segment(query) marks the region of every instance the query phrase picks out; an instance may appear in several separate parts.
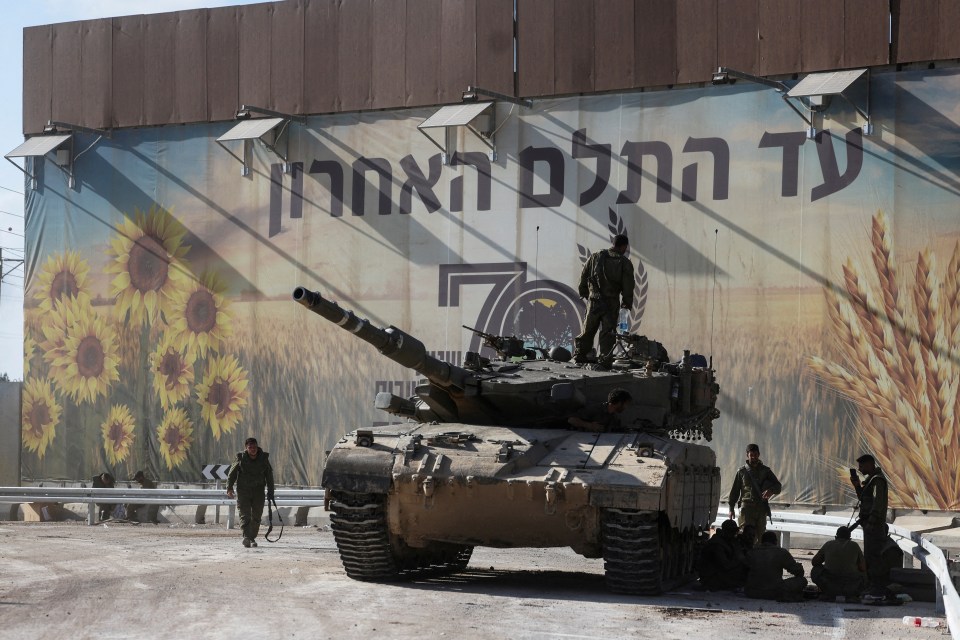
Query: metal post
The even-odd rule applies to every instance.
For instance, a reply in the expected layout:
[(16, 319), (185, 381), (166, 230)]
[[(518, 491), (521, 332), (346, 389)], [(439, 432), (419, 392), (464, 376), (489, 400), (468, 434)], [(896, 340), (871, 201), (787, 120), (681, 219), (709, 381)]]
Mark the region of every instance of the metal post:
[(227, 524), (227, 529), (234, 529), (234, 524), (235, 512), (236, 508), (235, 504), (231, 504), (228, 509)]
[(939, 615), (945, 614), (944, 596), (944, 589), (939, 578), (935, 578), (935, 613)]
[[(219, 504), (215, 506), (215, 523), (218, 524), (220, 523), (220, 506)], [(220, 480), (221, 479), (217, 478), (216, 483), (216, 487), (215, 487), (218, 492), (221, 490)]]
[(95, 525), (96, 504), (91, 501), (88, 505), (88, 517), (87, 519), (88, 525)]
[(788, 531), (781, 531), (781, 546), (785, 549), (789, 551), (791, 547), (790, 548), (791, 538), (791, 533)]

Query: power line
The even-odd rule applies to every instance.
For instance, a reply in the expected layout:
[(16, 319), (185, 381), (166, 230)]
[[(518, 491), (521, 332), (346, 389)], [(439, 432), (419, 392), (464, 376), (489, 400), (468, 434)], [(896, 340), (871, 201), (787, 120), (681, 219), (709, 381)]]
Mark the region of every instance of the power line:
[(1, 189), (15, 193), (22, 196), (24, 195), (24, 193), (8, 187), (1, 185), (0, 184), (0, 189)]
[(0, 213), (8, 214), (9, 215), (20, 218), (24, 218), (24, 215), (13, 212), (6, 211), (4, 210), (0, 210)]
[(17, 237), (24, 238), (24, 235), (8, 230), (0, 229), (0, 231), (13, 235)]

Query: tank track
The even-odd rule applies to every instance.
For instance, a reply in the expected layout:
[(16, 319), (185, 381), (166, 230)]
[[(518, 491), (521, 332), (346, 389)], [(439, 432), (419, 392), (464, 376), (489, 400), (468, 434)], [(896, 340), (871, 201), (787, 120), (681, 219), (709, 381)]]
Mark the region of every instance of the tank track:
[(658, 513), (627, 509), (607, 508), (602, 511), (601, 518), (602, 543), (606, 582), (612, 592), (637, 595), (658, 595), (665, 590), (692, 579), (695, 536), (691, 533), (680, 534), (660, 521)]
[(350, 578), (363, 581), (381, 582), (454, 573), (466, 569), (474, 547), (441, 543), (434, 543), (424, 548), (411, 548), (390, 533), (386, 521), (386, 496), (382, 494), (335, 492), (332, 497), (331, 527), (345, 571)]

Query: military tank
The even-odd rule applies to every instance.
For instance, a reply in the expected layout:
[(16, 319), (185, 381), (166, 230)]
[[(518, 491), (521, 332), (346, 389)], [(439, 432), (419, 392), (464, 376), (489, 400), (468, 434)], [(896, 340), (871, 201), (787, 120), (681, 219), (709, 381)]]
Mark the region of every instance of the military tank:
[[(455, 572), (466, 568), (474, 547), (568, 547), (588, 558), (604, 558), (606, 586), (616, 593), (655, 594), (691, 577), (698, 542), (717, 516), (721, 479), (713, 450), (695, 441), (711, 437), (718, 389), (711, 361), (687, 351), (674, 363), (660, 343), (638, 335), (618, 336), (618, 357), (609, 371), (570, 363), (567, 349), (531, 350), (516, 338), (480, 333), (491, 357), (468, 351), (461, 367), (430, 356), (421, 341), (395, 327), (378, 328), (316, 292), (298, 286), (292, 294), (295, 301), (375, 347), (383, 356), (417, 372), (424, 379), (411, 399), (379, 392), (376, 407), (404, 421), (387, 426), (356, 429), (339, 440), (326, 458), (322, 479), (333, 533), (347, 576), (364, 581), (389, 581), (430, 572)], [(567, 419), (588, 405), (605, 402), (610, 390), (623, 387), (633, 396), (615, 432), (575, 431)]]

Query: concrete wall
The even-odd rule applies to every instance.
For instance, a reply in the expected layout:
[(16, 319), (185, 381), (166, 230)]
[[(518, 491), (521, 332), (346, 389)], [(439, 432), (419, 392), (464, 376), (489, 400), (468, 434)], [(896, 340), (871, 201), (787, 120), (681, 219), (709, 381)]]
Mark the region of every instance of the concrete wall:
[(21, 438), (21, 382), (0, 382), (0, 486), (19, 486), (20, 482), (19, 474), (20, 466)]

